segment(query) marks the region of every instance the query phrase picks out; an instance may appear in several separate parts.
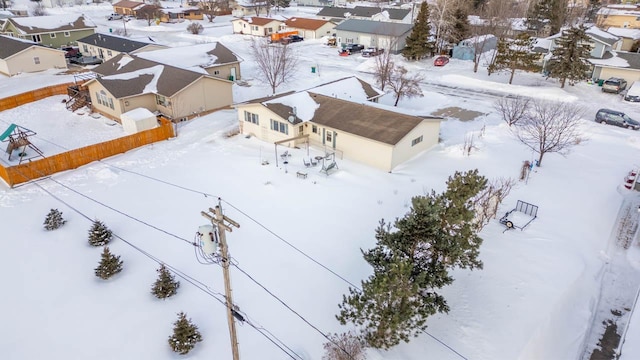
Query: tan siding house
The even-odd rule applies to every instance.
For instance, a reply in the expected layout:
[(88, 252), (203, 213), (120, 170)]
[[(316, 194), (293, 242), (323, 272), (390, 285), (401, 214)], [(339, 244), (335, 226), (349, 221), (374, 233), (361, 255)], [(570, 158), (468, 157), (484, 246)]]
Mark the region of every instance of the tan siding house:
[(0, 73), (10, 76), (26, 72), (36, 72), (51, 69), (67, 69), (67, 64), (65, 58), (65, 52), (60, 50), (45, 47), (29, 41), (17, 39), (7, 36), (0, 36)]
[[(427, 118), (399, 113), (394, 108), (377, 105), (371, 102), (363, 101), (358, 92), (354, 92), (354, 101), (341, 100), (331, 94), (331, 89), (353, 89), (353, 79), (347, 78), (340, 81), (335, 81), (331, 87), (323, 86), (296, 93), (291, 92), (268, 98), (258, 99), (237, 105), (240, 128), (241, 133), (254, 136), (270, 143), (291, 139), (281, 144), (285, 146), (298, 146), (305, 142), (306, 138), (292, 139), (302, 135), (308, 136), (310, 144), (359, 162), (390, 172), (397, 166), (420, 153), (438, 144), (441, 118)], [(314, 89), (326, 94), (314, 93)]]
[(603, 7), (597, 12), (596, 25), (602, 28), (616, 27), (623, 28), (631, 28), (636, 29), (640, 28), (640, 11), (635, 7), (626, 8), (614, 7)]
[(334, 32), (335, 24), (329, 21), (316, 19), (299, 18), (293, 17), (294, 18), (287, 19), (282, 27), (282, 30), (287, 31), (298, 31), (298, 34), (305, 39), (318, 39), (324, 36), (331, 36)]
[(155, 43), (151, 43), (147, 41), (139, 41), (128, 38), (106, 34), (96, 33), (78, 40), (78, 46), (82, 54), (86, 56), (95, 56), (106, 61), (122, 53), (136, 54), (142, 52), (168, 48), (167, 46)]
[(606, 52), (603, 58), (600, 59), (592, 58), (588, 60), (595, 66), (592, 75), (592, 79), (607, 79), (610, 77), (616, 77), (624, 79), (628, 82), (629, 86), (634, 82), (640, 79), (640, 53), (624, 52)]
[(122, 54), (94, 68), (94, 72), (101, 76), (86, 83), (90, 93), (93, 109), (109, 117), (119, 121), (121, 114), (139, 107), (145, 108), (158, 114), (162, 114), (175, 121), (187, 119), (232, 105), (232, 82), (205, 74), (177, 68), (129, 55)]
[(251, 35), (262, 36), (268, 36), (273, 33), (276, 33), (281, 27), (283, 23), (282, 21), (274, 19), (258, 17), (251, 17), (249, 18), (241, 18), (232, 20), (233, 31), (234, 33)]
[(136, 16), (136, 11), (140, 9), (146, 5), (145, 3), (136, 1), (124, 0), (113, 4), (113, 8), (114, 12), (118, 14)]

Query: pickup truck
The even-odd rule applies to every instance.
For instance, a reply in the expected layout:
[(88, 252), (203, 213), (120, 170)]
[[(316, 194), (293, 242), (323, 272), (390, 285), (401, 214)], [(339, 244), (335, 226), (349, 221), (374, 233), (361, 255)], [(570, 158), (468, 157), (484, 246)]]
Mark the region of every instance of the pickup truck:
[(303, 41), (304, 39), (298, 35), (292, 35), (283, 38), (279, 41), (283, 44), (286, 44)]
[(350, 55), (361, 51), (364, 49), (364, 45), (356, 44), (348, 44), (338, 51), (341, 56)]
[(123, 15), (117, 13), (113, 13), (111, 14), (110, 14), (106, 17), (108, 21), (109, 20), (121, 20), (123, 17)]
[(384, 53), (384, 49), (370, 47), (362, 51), (362, 56), (365, 57), (371, 57), (380, 55)]

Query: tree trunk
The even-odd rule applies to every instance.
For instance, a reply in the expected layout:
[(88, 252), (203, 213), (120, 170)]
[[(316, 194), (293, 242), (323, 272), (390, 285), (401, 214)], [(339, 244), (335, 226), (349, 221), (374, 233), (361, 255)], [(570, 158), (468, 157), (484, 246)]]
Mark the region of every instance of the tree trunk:
[(508, 84), (510, 84), (511, 86), (512, 82), (515, 72), (515, 68), (512, 68), (511, 71), (510, 78)]
[(476, 73), (477, 73), (479, 65), (479, 62), (480, 58), (476, 56), (474, 58), (474, 63), (473, 72)]
[(535, 164), (539, 167), (541, 166), (543, 157), (544, 156), (544, 152), (540, 152), (540, 153), (537, 164)]
[(564, 88), (566, 80), (566, 77), (564, 77), (563, 79), (562, 77), (561, 84), (561, 88)]
[(400, 93), (399, 92), (396, 96), (396, 99), (394, 105), (395, 106), (397, 107), (397, 105), (399, 101), (400, 97)]

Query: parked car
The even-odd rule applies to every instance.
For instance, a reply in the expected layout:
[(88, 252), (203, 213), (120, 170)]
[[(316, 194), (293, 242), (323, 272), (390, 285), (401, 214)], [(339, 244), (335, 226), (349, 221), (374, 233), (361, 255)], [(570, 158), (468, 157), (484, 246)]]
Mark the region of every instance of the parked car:
[(297, 35), (291, 35), (293, 36), (288, 36), (281, 39), (280, 41), (282, 44), (286, 44), (303, 41), (305, 39)]
[(384, 49), (383, 49), (371, 47), (364, 50), (362, 50), (362, 56), (365, 57), (371, 57), (380, 55), (384, 53)]
[(632, 85), (627, 91), (624, 97), (624, 100), (632, 102), (640, 102), (640, 81), (635, 81)]
[(59, 49), (65, 51), (65, 58), (74, 58), (80, 56), (79, 48), (71, 46), (63, 46)]
[(113, 13), (111, 14), (110, 14), (106, 17), (108, 21), (115, 20), (119, 20), (123, 18), (123, 15), (117, 13)]
[(100, 64), (104, 61), (103, 60), (95, 56), (81, 56), (79, 57), (71, 58), (69, 62), (80, 65), (95, 65)]
[(449, 61), (449, 58), (445, 56), (439, 56), (434, 59), (434, 66), (442, 66), (446, 65)]
[(618, 94), (625, 89), (626, 89), (627, 85), (627, 81), (621, 78), (619, 78), (611, 77), (604, 82), (602, 87), (602, 91), (605, 92), (615, 93)]
[(595, 121), (604, 124), (609, 124), (621, 127), (625, 127), (629, 129), (638, 130), (640, 129), (640, 122), (634, 120), (624, 113), (619, 111), (608, 109), (600, 109), (596, 114)]

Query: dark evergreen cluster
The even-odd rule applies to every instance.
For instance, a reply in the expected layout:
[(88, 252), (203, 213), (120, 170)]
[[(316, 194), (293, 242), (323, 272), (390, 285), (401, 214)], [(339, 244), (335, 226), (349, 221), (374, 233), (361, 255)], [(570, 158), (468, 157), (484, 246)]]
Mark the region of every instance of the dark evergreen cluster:
[(98, 220), (95, 220), (92, 225), (89, 231), (89, 235), (88, 240), (89, 244), (93, 246), (103, 246), (107, 244), (111, 241), (113, 235), (111, 230), (107, 228), (105, 224)]
[(403, 57), (409, 60), (419, 60), (433, 54), (434, 48), (434, 44), (431, 40), (431, 34), (430, 36), (431, 27), (429, 21), (430, 12), (426, 1), (421, 3), (419, 12), (415, 20), (413, 29), (410, 35), (405, 40), (406, 45), (402, 52)]
[(583, 26), (570, 28), (564, 31), (561, 37), (557, 39), (557, 45), (552, 51), (552, 56), (547, 65), (548, 76), (560, 80), (562, 89), (565, 85), (566, 80), (569, 80), (569, 84), (572, 85), (587, 78), (591, 67), (590, 63), (586, 60), (590, 57), (591, 46), (589, 37), (586, 34), (586, 30)]
[(180, 312), (178, 315), (178, 320), (174, 322), (173, 335), (169, 337), (168, 342), (173, 351), (183, 355), (189, 353), (194, 348), (197, 343), (202, 341), (202, 337), (196, 325), (193, 324), (190, 319), (187, 319), (185, 312)]
[(527, 33), (523, 33), (518, 35), (515, 39), (502, 39), (498, 42), (496, 54), (493, 62), (488, 66), (488, 74), (501, 71), (509, 71), (510, 75), (509, 84), (511, 84), (516, 70), (520, 70), (531, 71), (538, 70), (538, 66), (536, 65), (536, 61), (539, 55), (533, 51), (535, 40)]
[(100, 278), (105, 280), (118, 273), (122, 271), (123, 267), (123, 262), (120, 258), (120, 256), (116, 256), (111, 253), (108, 247), (105, 246), (102, 254), (100, 262), (97, 268), (95, 268), (95, 275)]
[(453, 12), (453, 22), (451, 31), (449, 37), (449, 42), (454, 45), (459, 43), (461, 41), (468, 38), (471, 34), (469, 21), (468, 18), (468, 12), (463, 6), (458, 6)]
[(543, 30), (545, 25), (549, 26), (550, 33), (555, 34), (559, 32), (565, 21), (567, 12), (567, 0), (540, 0), (530, 3), (532, 4), (527, 15), (526, 23), (529, 30), (536, 32), (538, 35)]
[(377, 242), (376, 247), (363, 252), (364, 258), (373, 267), (373, 275), (362, 283), (362, 291), (351, 288), (348, 296), (344, 296), (337, 319), (343, 324), (350, 322), (359, 327), (365, 340), (371, 347), (387, 349), (403, 341), (408, 342), (410, 338), (426, 328), (426, 321), (429, 316), (439, 312), (448, 312), (449, 308), (444, 297), (437, 290), (454, 282), (448, 271), (454, 268), (482, 268), (482, 262), (477, 258), (482, 240), (478, 235), (474, 220), (475, 212), (472, 200), (487, 185), (487, 179), (474, 170), (463, 173), (457, 172), (447, 180), (447, 190), (441, 194), (432, 193), (428, 195), (413, 197), (410, 211), (391, 225), (381, 221), (375, 235)]
[(163, 263), (160, 268), (156, 270), (159, 274), (158, 278), (153, 285), (151, 291), (157, 298), (161, 299), (165, 299), (172, 296), (176, 294), (178, 289), (180, 285), (180, 282), (175, 280), (174, 276), (167, 270)]
[(47, 215), (45, 220), (43, 224), (45, 229), (49, 231), (58, 229), (66, 223), (66, 220), (63, 219), (62, 214), (58, 209), (51, 209), (49, 213)]

